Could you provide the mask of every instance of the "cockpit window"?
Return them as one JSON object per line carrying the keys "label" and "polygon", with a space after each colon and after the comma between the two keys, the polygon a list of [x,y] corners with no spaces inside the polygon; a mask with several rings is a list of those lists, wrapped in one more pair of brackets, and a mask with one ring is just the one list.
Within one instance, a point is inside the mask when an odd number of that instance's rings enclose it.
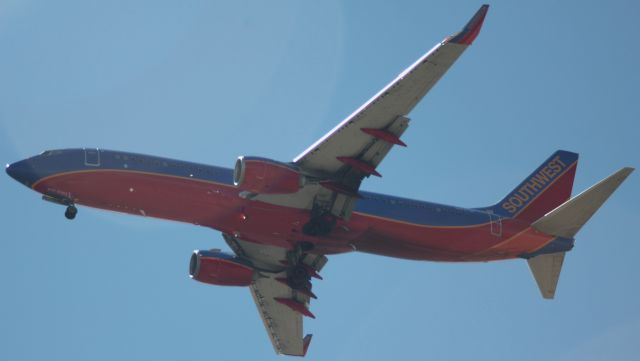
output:
{"label": "cockpit window", "polygon": [[62,152],[61,150],[45,150],[39,155],[44,156],[51,156],[59,154],[63,153]]}

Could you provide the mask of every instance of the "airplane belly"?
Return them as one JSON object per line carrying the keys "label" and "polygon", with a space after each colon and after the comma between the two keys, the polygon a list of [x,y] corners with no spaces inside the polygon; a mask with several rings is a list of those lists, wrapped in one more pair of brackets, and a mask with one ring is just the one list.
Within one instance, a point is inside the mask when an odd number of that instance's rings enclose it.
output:
{"label": "airplane belly", "polygon": [[[341,221],[327,238],[310,237],[303,234],[302,227],[308,220],[308,210],[257,200],[244,199],[238,196],[238,189],[229,183],[230,171],[167,159],[105,151],[93,163],[87,161],[86,151],[70,150],[58,155],[58,169],[48,169],[45,157],[37,157],[31,160],[34,169],[46,169],[33,179],[32,188],[44,194],[70,200],[74,203],[97,208],[206,226],[230,234],[235,234],[249,241],[289,248],[293,243],[307,241],[314,243],[318,252],[328,254],[358,251],[409,259],[451,261],[478,261],[510,258],[537,251],[552,239],[537,234],[532,230],[523,231],[527,226],[511,220],[497,220],[478,212],[466,213],[454,208],[448,210],[440,206],[431,206],[407,213],[399,204],[384,204],[382,208],[371,202],[361,204],[361,209],[354,211],[350,220]],[[440,217],[447,211],[452,214],[444,223]],[[369,208],[379,214],[370,214]]]}
{"label": "airplane belly", "polygon": [[358,240],[353,242],[358,251],[401,258],[420,260],[461,262],[468,261],[486,261],[515,258],[519,256],[539,249],[551,241],[553,237],[538,232],[523,224],[514,221],[508,220],[501,223],[500,232],[496,232],[496,228],[490,221],[486,223],[466,226],[438,226],[411,224],[394,220],[360,215],[372,224],[368,231],[364,232]]}
{"label": "airplane belly", "polygon": [[228,186],[211,182],[135,171],[108,169],[97,169],[93,170],[82,170],[51,175],[34,184],[33,189],[41,193],[72,199],[77,204],[114,211],[190,223],[218,228],[221,223],[233,225],[235,216],[242,200],[236,197]]}
{"label": "airplane belly", "polygon": [[331,237],[321,238],[305,236],[302,232],[302,227],[309,217],[308,211],[295,208],[284,207],[258,201],[245,200],[238,196],[238,190],[233,186],[204,180],[131,170],[109,169],[84,169],[81,170],[51,174],[39,180],[33,185],[33,189],[43,194],[71,200],[76,204],[107,210],[137,215],[171,220],[205,226],[239,237],[251,242],[289,248],[297,241],[309,241],[317,244],[317,251],[327,254],[343,253],[353,251],[348,241],[357,235],[357,227],[339,227]]}

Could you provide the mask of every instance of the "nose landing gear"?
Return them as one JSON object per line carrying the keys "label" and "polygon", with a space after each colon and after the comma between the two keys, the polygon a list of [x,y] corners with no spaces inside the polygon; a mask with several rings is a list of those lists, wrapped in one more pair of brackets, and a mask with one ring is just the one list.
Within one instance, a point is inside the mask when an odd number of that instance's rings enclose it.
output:
{"label": "nose landing gear", "polygon": [[78,211],[76,207],[73,205],[68,205],[65,211],[65,216],[67,219],[72,220],[76,217]]}
{"label": "nose landing gear", "polygon": [[66,206],[65,217],[70,220],[74,219],[76,216],[78,211],[73,202],[70,198],[63,197],[52,195],[44,194],[42,197],[43,200],[53,203]]}

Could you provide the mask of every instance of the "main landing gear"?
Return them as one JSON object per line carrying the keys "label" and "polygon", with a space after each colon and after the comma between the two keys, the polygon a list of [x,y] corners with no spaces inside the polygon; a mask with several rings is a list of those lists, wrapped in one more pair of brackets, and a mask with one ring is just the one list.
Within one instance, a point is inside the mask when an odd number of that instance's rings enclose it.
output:
{"label": "main landing gear", "polygon": [[318,236],[320,237],[328,235],[332,231],[335,226],[337,221],[336,217],[331,214],[327,212],[323,212],[316,215],[312,213],[312,217],[310,219],[303,227],[303,234],[311,236]]}
{"label": "main landing gear", "polygon": [[310,267],[306,265],[301,261],[304,254],[312,250],[314,245],[309,242],[300,242],[287,254],[288,263],[292,265],[287,272],[287,283],[292,289],[310,292],[311,288],[311,284],[310,282],[311,276]]}
{"label": "main landing gear", "polygon": [[307,270],[304,266],[300,265],[295,266],[290,268],[287,275],[287,281],[289,285],[292,289],[298,290],[311,289],[310,280],[310,276]]}
{"label": "main landing gear", "polygon": [[76,207],[73,205],[68,205],[65,211],[65,216],[67,219],[72,220],[76,217],[78,211]]}

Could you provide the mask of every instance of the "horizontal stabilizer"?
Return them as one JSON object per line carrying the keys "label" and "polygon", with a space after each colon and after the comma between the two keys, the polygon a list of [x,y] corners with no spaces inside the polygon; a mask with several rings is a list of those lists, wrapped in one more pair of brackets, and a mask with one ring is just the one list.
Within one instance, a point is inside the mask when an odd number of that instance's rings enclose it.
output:
{"label": "horizontal stabilizer", "polygon": [[530,225],[535,229],[550,235],[571,239],[602,205],[634,169],[629,167],[621,169],[615,173],[562,204],[535,222]]}
{"label": "horizontal stabilizer", "polygon": [[530,269],[537,283],[543,298],[548,299],[553,299],[555,294],[556,288],[565,256],[565,252],[558,252],[560,253],[545,254],[534,257],[527,260]]}

